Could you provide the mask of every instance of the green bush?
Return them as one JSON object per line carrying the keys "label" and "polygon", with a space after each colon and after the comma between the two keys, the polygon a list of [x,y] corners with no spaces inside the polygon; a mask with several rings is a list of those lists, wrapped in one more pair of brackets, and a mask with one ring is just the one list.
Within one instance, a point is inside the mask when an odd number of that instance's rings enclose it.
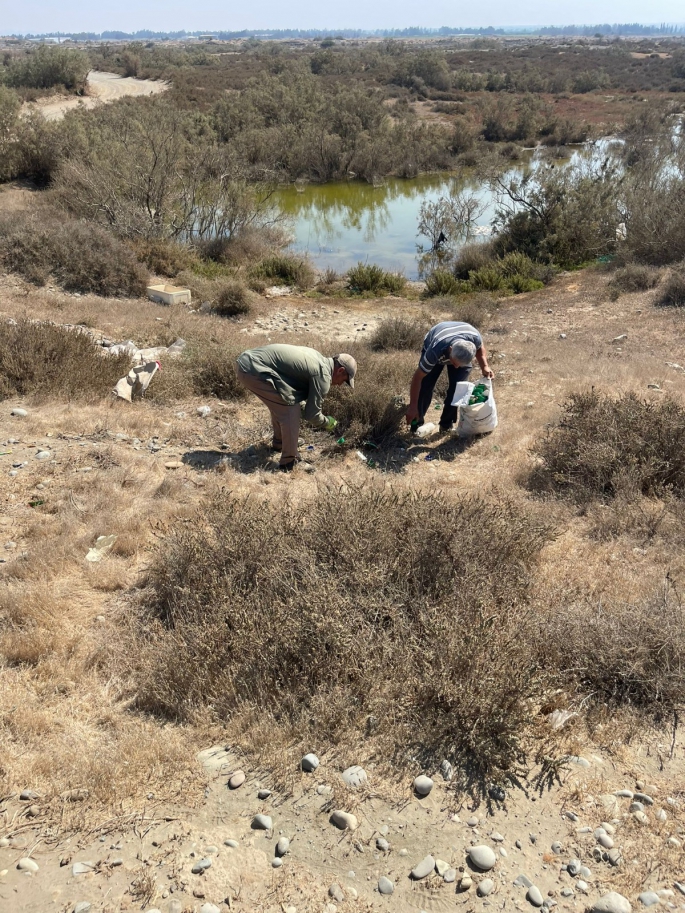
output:
{"label": "green bush", "polygon": [[438,269],[428,275],[425,281],[425,297],[439,297],[455,295],[459,293],[462,289],[462,283],[451,274],[448,270],[442,269]]}
{"label": "green bush", "polygon": [[288,255],[275,255],[264,259],[250,269],[248,275],[251,280],[263,281],[268,280],[275,284],[292,285],[302,289],[310,288],[314,283],[314,270],[306,259]]}
{"label": "green bush", "polygon": [[506,287],[505,279],[497,266],[495,265],[484,267],[473,271],[469,274],[468,283],[472,290],[483,291],[500,291]]}
{"label": "green bush", "polygon": [[539,280],[525,276],[515,274],[506,279],[506,286],[515,294],[520,294],[533,291],[538,290],[544,287],[544,283]]}
{"label": "green bush", "polygon": [[373,264],[359,263],[349,271],[347,275],[349,288],[354,292],[361,293],[367,292],[399,294],[403,291],[406,281],[404,277],[398,274],[383,270],[380,266]]}
{"label": "green bush", "polygon": [[406,350],[419,351],[428,328],[421,320],[411,320],[400,317],[383,319],[368,341],[370,348],[375,352],[398,350]]}
{"label": "green bush", "polygon": [[609,288],[611,292],[622,293],[645,291],[655,287],[659,281],[659,271],[648,266],[635,263],[629,263],[617,269],[609,282]]}
{"label": "green bush", "polygon": [[90,69],[90,62],[86,54],[80,51],[58,47],[41,46],[10,58],[4,74],[5,83],[14,88],[50,89],[54,87],[63,87],[70,92],[81,91],[85,88],[87,75]]}
{"label": "green bush", "polygon": [[455,278],[463,280],[468,280],[470,273],[487,267],[491,264],[494,259],[492,242],[474,242],[466,244],[460,249],[454,262],[453,271]]}
{"label": "green bush", "polygon": [[217,296],[216,301],[212,309],[213,313],[223,317],[230,317],[243,316],[249,314],[252,310],[249,293],[245,287],[239,281],[234,281],[226,283],[222,286]]}

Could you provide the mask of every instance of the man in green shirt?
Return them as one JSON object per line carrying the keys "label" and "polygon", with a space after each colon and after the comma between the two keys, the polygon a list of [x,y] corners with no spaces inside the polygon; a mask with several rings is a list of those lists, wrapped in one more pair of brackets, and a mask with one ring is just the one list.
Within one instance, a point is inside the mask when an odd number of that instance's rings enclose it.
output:
{"label": "man in green shirt", "polygon": [[239,381],[262,401],[270,411],[273,428],[273,450],[281,452],[280,470],[291,471],[298,459],[298,443],[301,412],[300,404],[304,404],[304,419],[314,426],[332,431],[337,424],[335,418],[324,416],[322,412],[323,401],[331,386],[346,383],[353,389],[357,367],[355,359],[347,353],[328,358],[312,348],[282,344],[272,344],[244,351],[237,359],[237,373]]}

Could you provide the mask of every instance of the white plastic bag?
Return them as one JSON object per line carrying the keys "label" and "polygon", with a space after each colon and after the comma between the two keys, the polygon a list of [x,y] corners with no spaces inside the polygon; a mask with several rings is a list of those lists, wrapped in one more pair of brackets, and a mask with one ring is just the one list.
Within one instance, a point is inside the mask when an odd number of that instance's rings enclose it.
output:
{"label": "white plastic bag", "polygon": [[[476,383],[485,385],[488,390],[488,397],[485,402],[472,405],[467,404],[476,384],[468,382],[462,382],[457,384],[452,404],[459,407],[459,412],[455,430],[455,434],[459,437],[468,437],[492,432],[498,424],[497,412],[492,382],[490,378],[482,378]],[[465,387],[470,387],[467,394]]]}

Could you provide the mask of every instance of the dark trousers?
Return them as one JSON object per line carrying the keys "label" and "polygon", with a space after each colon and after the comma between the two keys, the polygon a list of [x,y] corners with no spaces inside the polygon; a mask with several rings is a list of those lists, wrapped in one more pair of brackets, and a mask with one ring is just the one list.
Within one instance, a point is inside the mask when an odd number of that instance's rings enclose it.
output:
{"label": "dark trousers", "polygon": [[419,424],[424,424],[425,416],[431,405],[434,389],[444,367],[447,367],[449,384],[440,419],[440,429],[449,430],[457,419],[457,407],[451,405],[457,383],[468,379],[471,370],[470,366],[456,368],[450,362],[445,365],[439,364],[422,379],[418,402]]}

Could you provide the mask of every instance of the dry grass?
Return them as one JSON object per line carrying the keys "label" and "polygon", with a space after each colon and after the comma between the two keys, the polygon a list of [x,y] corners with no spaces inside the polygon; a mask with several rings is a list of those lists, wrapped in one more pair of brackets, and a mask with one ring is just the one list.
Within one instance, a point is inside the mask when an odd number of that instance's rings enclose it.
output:
{"label": "dry grass", "polygon": [[680,308],[685,307],[685,270],[681,269],[680,270],[674,269],[667,277],[659,289],[656,297],[655,304],[661,307],[671,307]]}
{"label": "dry grass", "polygon": [[413,320],[402,317],[389,317],[382,321],[369,339],[368,344],[371,350],[377,352],[400,350],[408,350],[420,352],[423,340],[429,328],[426,322],[417,319]]}

